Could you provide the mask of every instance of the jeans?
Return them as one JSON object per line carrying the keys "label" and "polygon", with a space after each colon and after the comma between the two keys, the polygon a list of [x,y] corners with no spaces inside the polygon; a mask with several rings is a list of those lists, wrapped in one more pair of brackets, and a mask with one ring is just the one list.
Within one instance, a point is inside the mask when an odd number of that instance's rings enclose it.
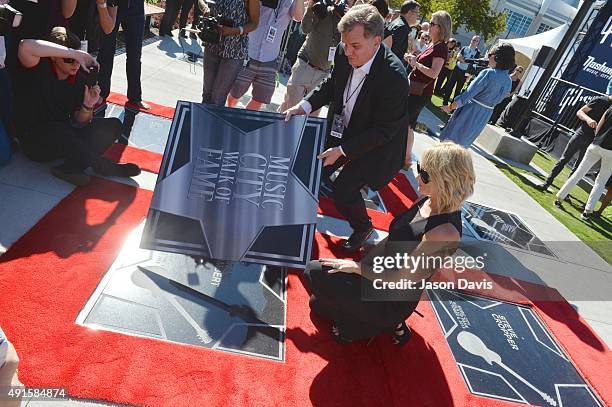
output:
{"label": "jeans", "polygon": [[591,144],[588,148],[584,157],[574,174],[566,181],[557,194],[558,200],[563,200],[574,186],[579,182],[595,164],[601,160],[600,170],[587,201],[585,208],[585,212],[592,212],[597,202],[606,188],[606,183],[608,179],[612,174],[612,150],[608,150],[603,148],[598,145]]}
{"label": "jeans", "polygon": [[552,169],[550,175],[546,178],[545,183],[547,186],[551,185],[554,179],[560,174],[564,167],[577,152],[578,154],[578,158],[575,166],[570,175],[574,173],[579,164],[582,160],[589,145],[592,141],[592,139],[581,134],[574,134],[570,139],[563,152],[559,160]]}
{"label": "jeans", "polygon": [[203,90],[202,99],[203,103],[207,103],[220,106],[224,106],[228,95],[243,65],[243,60],[221,58],[216,54],[205,50],[203,67],[204,71]]}
{"label": "jeans", "polygon": [[123,0],[119,2],[117,14],[116,26],[111,34],[103,35],[101,39],[100,49],[97,60],[100,64],[99,84],[101,88],[101,96],[106,99],[110,92],[117,33],[120,23],[124,31],[125,36],[127,60],[126,61],[126,70],[128,85],[127,97],[130,102],[137,103],[142,101],[141,80],[141,66],[142,44],[144,36],[144,0]]}

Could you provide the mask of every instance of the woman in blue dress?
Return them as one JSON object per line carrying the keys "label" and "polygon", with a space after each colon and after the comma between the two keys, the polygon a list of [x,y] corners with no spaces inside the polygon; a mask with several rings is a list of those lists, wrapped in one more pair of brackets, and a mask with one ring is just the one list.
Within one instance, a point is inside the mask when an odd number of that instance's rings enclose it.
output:
{"label": "woman in blue dress", "polygon": [[509,44],[500,44],[492,48],[488,55],[489,67],[480,72],[470,85],[466,91],[457,96],[451,104],[441,108],[446,113],[456,110],[444,128],[440,136],[440,141],[452,141],[468,149],[479,135],[491,117],[494,107],[509,94],[512,84],[509,74],[509,70],[515,67],[515,49]]}

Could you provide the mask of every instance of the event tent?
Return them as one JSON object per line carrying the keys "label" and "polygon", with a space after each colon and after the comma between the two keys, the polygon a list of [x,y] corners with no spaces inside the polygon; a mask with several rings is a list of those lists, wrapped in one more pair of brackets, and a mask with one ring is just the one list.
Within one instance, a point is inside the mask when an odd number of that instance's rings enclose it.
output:
{"label": "event tent", "polygon": [[563,38],[569,27],[568,23],[548,31],[542,33],[527,37],[511,39],[499,39],[499,43],[508,43],[512,45],[515,50],[521,53],[531,60],[535,52],[539,50],[543,46],[547,46],[556,49]]}

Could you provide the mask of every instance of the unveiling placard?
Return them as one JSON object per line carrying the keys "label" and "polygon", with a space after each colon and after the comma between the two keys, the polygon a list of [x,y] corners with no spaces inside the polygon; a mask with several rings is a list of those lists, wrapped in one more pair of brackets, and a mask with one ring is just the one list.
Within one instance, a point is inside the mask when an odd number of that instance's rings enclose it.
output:
{"label": "unveiling placard", "polygon": [[323,150],[326,122],[321,118],[294,117],[287,123],[281,114],[227,108],[187,102],[178,102],[141,243],[142,248],[186,254],[206,258],[289,266],[303,266],[309,261],[316,220],[321,163],[316,157]]}

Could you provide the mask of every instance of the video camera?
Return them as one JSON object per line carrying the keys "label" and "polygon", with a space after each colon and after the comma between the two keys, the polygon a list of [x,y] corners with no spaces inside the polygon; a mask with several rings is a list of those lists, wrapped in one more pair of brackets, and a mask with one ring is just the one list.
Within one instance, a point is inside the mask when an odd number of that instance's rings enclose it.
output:
{"label": "video camera", "polygon": [[22,13],[7,4],[3,4],[5,5],[0,5],[0,36],[6,35],[11,29],[16,28],[21,24],[22,17]]}
{"label": "video camera", "polygon": [[468,67],[467,72],[472,75],[476,75],[489,66],[489,59],[487,58],[466,58],[465,61],[468,65]]}
{"label": "video camera", "polygon": [[195,25],[196,30],[196,34],[204,43],[215,44],[219,43],[221,39],[221,35],[218,28],[219,25],[230,27],[234,24],[233,20],[224,18],[220,15],[214,15],[215,7],[215,1],[207,1],[212,15],[204,16],[200,16]]}
{"label": "video camera", "polygon": [[329,9],[332,11],[340,17],[344,16],[348,8],[348,5],[345,0],[336,0],[338,1],[330,0],[318,0],[313,4],[312,9],[315,15],[320,19],[324,18],[328,13]]}

